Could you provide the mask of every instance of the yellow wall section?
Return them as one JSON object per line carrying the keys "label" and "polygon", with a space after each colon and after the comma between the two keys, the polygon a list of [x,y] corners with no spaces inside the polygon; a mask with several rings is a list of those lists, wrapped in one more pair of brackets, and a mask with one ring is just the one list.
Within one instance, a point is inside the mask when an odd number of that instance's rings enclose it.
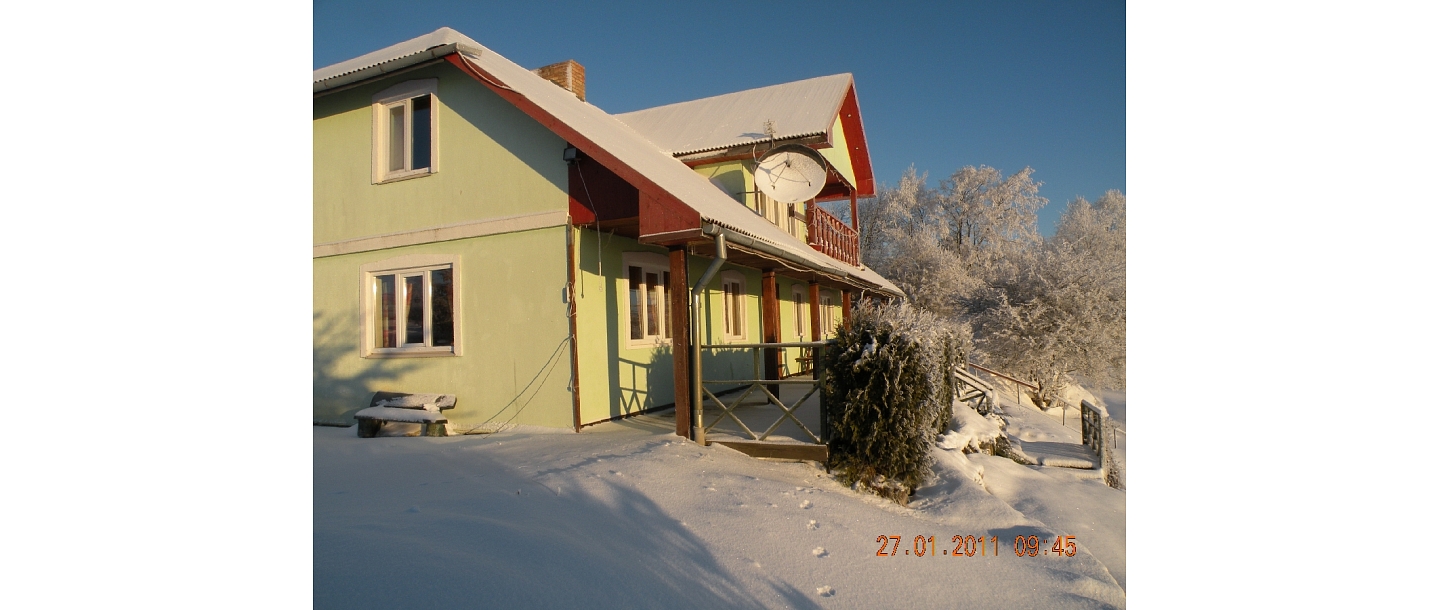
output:
{"label": "yellow wall section", "polygon": [[[573,422],[571,395],[567,389],[571,376],[567,306],[564,301],[566,252],[564,227],[551,228],[317,259],[313,259],[314,315],[314,421],[350,424],[354,412],[367,406],[374,391],[454,394],[459,398],[456,408],[445,413],[456,426],[503,422],[569,428]],[[460,305],[456,316],[463,316],[461,356],[418,358],[361,358],[359,347],[362,319],[360,304],[360,265],[401,255],[438,253],[460,255]]]}
{"label": "yellow wall section", "polygon": [[[566,166],[561,159],[565,141],[450,64],[440,64],[313,100],[314,240],[317,244],[504,216],[568,209]],[[397,83],[422,78],[438,78],[436,117],[438,121],[438,172],[422,177],[379,185],[372,184],[372,132],[371,99],[374,94]]]}
{"label": "yellow wall section", "polygon": [[852,185],[857,184],[845,134],[842,124],[838,115],[837,115],[832,126],[832,148],[817,149],[841,175]]}
{"label": "yellow wall section", "polygon": [[[759,201],[755,194],[754,170],[756,164],[752,161],[742,159],[697,166],[693,169],[702,176],[720,184],[728,195],[742,203],[748,208],[758,213]],[[802,221],[798,226],[799,232],[797,239],[805,242],[808,229]],[[803,216],[807,203],[796,203],[796,212]]]}
{"label": "yellow wall section", "polygon": [[733,160],[719,163],[698,166],[694,168],[696,172],[715,183],[722,185],[725,191],[731,198],[743,203],[753,210],[755,206],[750,196],[745,194],[753,189],[753,179],[751,171],[742,160]]}

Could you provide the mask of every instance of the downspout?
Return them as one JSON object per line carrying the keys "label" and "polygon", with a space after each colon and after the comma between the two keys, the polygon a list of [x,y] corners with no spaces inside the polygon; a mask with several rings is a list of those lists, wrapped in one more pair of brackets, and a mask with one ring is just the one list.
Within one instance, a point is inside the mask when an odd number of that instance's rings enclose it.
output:
{"label": "downspout", "polygon": [[723,232],[715,235],[715,257],[694,286],[692,290],[692,305],[691,310],[692,330],[690,343],[691,347],[692,376],[691,385],[692,398],[691,405],[693,413],[692,425],[694,432],[692,436],[695,441],[703,446],[705,443],[703,417],[701,379],[700,340],[700,313],[701,294],[727,259],[726,236]]}

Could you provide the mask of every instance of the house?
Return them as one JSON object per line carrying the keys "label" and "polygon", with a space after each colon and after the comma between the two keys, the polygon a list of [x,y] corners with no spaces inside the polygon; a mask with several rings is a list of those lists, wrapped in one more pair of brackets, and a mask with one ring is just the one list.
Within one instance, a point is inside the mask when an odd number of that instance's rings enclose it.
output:
{"label": "house", "polygon": [[[460,399],[448,419],[459,429],[501,422],[573,428],[676,405],[677,433],[689,436],[689,342],[708,344],[819,340],[847,319],[851,302],[861,295],[900,296],[896,286],[859,262],[855,230],[814,205],[818,201],[872,196],[874,183],[851,75],[816,78],[614,116],[584,101],[583,66],[567,61],[532,72],[453,30],[443,29],[313,72],[313,186],[314,420],[346,425],[376,390],[446,393]],[[825,159],[824,185],[813,201],[782,205],[756,188],[756,156],[785,144],[803,145]],[[802,350],[790,349],[766,359],[767,379],[801,371]],[[690,290],[710,264],[722,238],[728,247],[724,264],[694,300]],[[751,364],[723,354],[703,361],[707,371]]]}

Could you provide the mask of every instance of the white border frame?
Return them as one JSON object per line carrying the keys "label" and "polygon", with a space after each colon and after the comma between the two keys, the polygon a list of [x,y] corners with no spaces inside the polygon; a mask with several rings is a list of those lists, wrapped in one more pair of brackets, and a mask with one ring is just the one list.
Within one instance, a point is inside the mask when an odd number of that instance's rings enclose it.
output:
{"label": "white border frame", "polygon": [[[439,126],[440,104],[437,78],[406,81],[387,88],[372,96],[372,184],[381,184],[430,175],[439,172]],[[409,132],[413,114],[408,106],[408,100],[425,95],[431,95],[430,167],[392,172],[387,171],[388,135],[388,107],[400,102],[406,102],[405,121]]]}
{"label": "white border frame", "polygon": [[[360,322],[361,326],[359,349],[362,358],[388,358],[462,356],[463,334],[462,271],[460,256],[448,254],[411,254],[394,257],[360,266],[359,281]],[[371,287],[375,276],[443,268],[447,266],[451,269],[452,308],[454,340],[454,346],[374,348],[374,301],[371,294]],[[427,336],[430,331],[427,318]]]}
{"label": "white border frame", "polygon": [[[620,288],[618,292],[620,303],[620,333],[624,340],[624,345],[629,349],[655,348],[672,345],[673,339],[673,329],[671,339],[664,338],[663,333],[655,338],[633,339],[630,334],[630,292],[629,267],[636,266],[644,270],[657,271],[663,282],[664,274],[670,273],[668,256],[652,252],[636,251],[622,253],[622,265],[618,284]],[[663,285],[661,290],[666,318],[661,324],[670,324],[670,302],[669,285]]]}
{"label": "white border frame", "polygon": [[822,326],[821,335],[821,340],[828,340],[834,336],[835,322],[834,310],[836,302],[838,298],[833,291],[821,289],[820,294],[820,321]]}
{"label": "white border frame", "polygon": [[798,306],[797,319],[795,325],[798,329],[797,337],[803,341],[808,341],[807,337],[810,324],[809,319],[808,286],[799,283],[795,283],[791,285],[792,308]]}
{"label": "white border frame", "polygon": [[[748,280],[744,273],[733,270],[725,270],[720,273],[722,288],[720,292],[721,297],[722,317],[721,321],[723,342],[730,343],[747,343],[750,335],[751,326],[749,322],[750,296],[748,292]],[[739,293],[742,305],[742,315],[740,321],[742,334],[731,334],[724,329],[723,315],[728,314],[728,305],[725,301],[724,283],[739,283],[740,289]]]}

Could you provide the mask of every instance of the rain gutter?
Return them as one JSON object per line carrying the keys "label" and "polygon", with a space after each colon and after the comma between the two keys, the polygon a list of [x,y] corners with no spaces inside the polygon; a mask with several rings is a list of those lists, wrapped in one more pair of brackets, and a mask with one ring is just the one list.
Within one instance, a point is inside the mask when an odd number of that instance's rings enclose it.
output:
{"label": "rain gutter", "polygon": [[723,236],[729,241],[740,247],[752,250],[808,268],[844,279],[852,277],[847,271],[801,257],[793,253],[768,243],[722,227],[713,223],[703,223],[701,230],[702,234],[719,237]]}

